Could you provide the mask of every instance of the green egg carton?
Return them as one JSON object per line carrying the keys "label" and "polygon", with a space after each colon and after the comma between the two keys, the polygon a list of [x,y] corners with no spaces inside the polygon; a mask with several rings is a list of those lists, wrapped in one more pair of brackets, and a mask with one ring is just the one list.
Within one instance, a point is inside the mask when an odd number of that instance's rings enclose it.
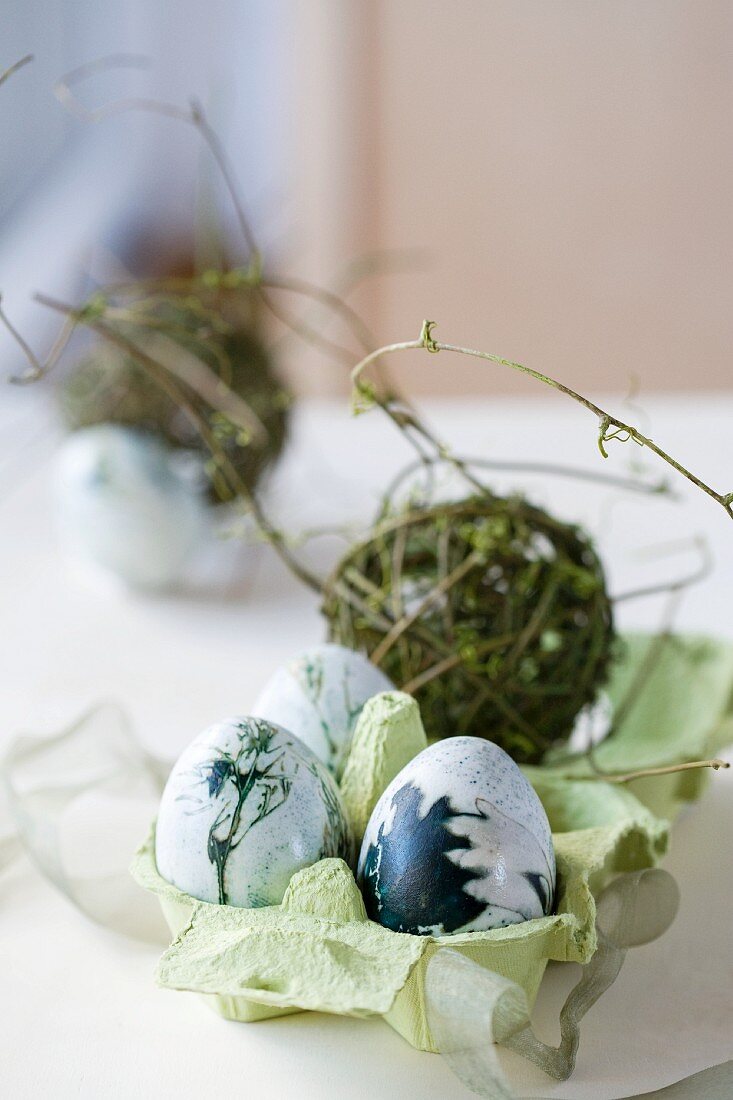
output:
{"label": "green egg carton", "polygon": [[[548,960],[587,962],[595,951],[595,896],[612,874],[654,866],[666,851],[670,823],[682,804],[699,797],[708,774],[700,771],[679,772],[618,785],[591,778],[586,760],[557,760],[551,764],[523,769],[541,798],[551,824],[558,868],[557,908],[553,915],[490,931],[432,937],[396,933],[369,920],[351,869],[340,859],[327,859],[294,874],[281,904],[256,910],[199,902],[160,877],[155,862],[154,828],[137,854],[131,871],[140,885],[157,894],[174,939],[160,961],[156,978],[163,987],[200,993],[226,1019],[250,1022],[307,1010],[357,1016],[380,1015],[415,1048],[434,1050],[425,1014],[424,985],[427,964],[435,952],[450,948],[522,986],[532,1006]],[[603,770],[628,772],[706,757],[733,740],[733,645],[700,637],[674,637],[666,643],[637,691],[655,638],[636,634],[625,638],[609,690],[613,702],[634,694],[634,702],[612,740],[596,749],[595,760]],[[392,691],[371,699],[361,715],[340,787],[355,834],[361,836],[379,795],[402,767],[427,744],[416,702],[407,695]]]}

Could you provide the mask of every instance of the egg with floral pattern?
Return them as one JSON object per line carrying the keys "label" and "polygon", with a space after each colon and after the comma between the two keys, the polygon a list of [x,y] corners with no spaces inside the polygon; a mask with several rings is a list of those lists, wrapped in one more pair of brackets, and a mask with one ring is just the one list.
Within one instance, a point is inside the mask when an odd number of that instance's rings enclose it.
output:
{"label": "egg with floral pattern", "polygon": [[258,907],[279,904],[294,873],[325,858],[338,857],[352,861],[350,834],[338,787],[327,769],[299,739],[278,725],[258,718],[236,717],[210,726],[185,750],[171,771],[161,801],[156,827],[156,861],[160,875],[188,895],[204,901],[243,907]]}
{"label": "egg with floral pattern", "polygon": [[362,654],[341,645],[326,643],[305,650],[275,672],[259,695],[252,710],[253,714],[269,719],[291,730],[340,778],[345,764],[356,723],[365,703],[373,696],[381,692],[394,690],[394,684]]}
{"label": "egg with floral pattern", "polygon": [[372,812],[361,847],[357,873],[369,918],[398,932],[435,936],[497,928],[543,916],[553,911],[556,881],[556,865],[549,822],[538,796],[509,755],[492,742],[480,738],[459,736],[434,743],[414,757],[386,788]]}

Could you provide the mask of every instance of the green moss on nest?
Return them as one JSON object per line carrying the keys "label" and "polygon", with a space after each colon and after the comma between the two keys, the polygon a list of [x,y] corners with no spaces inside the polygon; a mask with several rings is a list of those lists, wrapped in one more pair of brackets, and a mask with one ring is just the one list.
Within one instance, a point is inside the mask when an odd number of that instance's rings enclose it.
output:
{"label": "green moss on nest", "polygon": [[399,687],[416,695],[429,738],[468,734],[495,740],[520,762],[538,762],[548,747],[566,739],[581,708],[593,701],[608,672],[614,636],[612,613],[601,563],[587,535],[579,527],[564,523],[519,497],[503,498],[487,494],[448,504],[409,506],[379,523],[370,536],[347,553],[327,583],[324,610],[333,640],[367,652]]}
{"label": "green moss on nest", "polygon": [[[233,466],[250,489],[282,452],[286,440],[291,396],[283,386],[250,318],[240,309],[242,294],[189,294],[153,294],[148,285],[140,295],[126,298],[126,312],[120,330],[155,359],[157,343],[163,336],[198,358],[251,407],[265,429],[266,439],[261,446],[245,439],[241,430],[182,381],[180,387],[192,405],[205,418]],[[60,389],[59,398],[63,417],[70,430],[105,422],[134,426],[161,435],[172,447],[199,450],[205,457],[210,475],[210,496],[215,502],[232,500],[231,490],[212,470],[209,451],[185,410],[164,391],[142,364],[118,348],[102,340],[72,370]]]}

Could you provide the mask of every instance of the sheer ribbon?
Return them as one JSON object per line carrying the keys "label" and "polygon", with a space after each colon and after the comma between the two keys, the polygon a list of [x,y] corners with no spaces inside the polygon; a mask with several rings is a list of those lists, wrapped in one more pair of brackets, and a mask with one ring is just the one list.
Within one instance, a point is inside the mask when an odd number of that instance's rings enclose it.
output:
{"label": "sheer ribbon", "polygon": [[[580,1021],[617,978],[629,949],[654,941],[669,928],[678,911],[679,893],[675,880],[665,870],[651,869],[617,876],[598,898],[596,922],[599,947],[566,1000],[560,1015],[561,1044],[556,1048],[543,1043],[532,1030],[525,991],[515,983],[476,964],[455,950],[437,951],[428,965],[425,984],[426,1011],[432,1038],[453,1072],[475,1094],[495,1100],[518,1100],[500,1062],[498,1047],[504,1046],[532,1062],[553,1079],[566,1080],[573,1072],[580,1040]],[[714,1100],[733,1097],[733,1061],[712,1068],[658,1092],[646,1095],[663,1097],[701,1096]],[[694,1081],[696,1091],[681,1091]]]}
{"label": "sheer ribbon", "polygon": [[167,943],[166,927],[156,901],[133,883],[128,871],[130,858],[156,811],[161,791],[170,766],[149,755],[136,739],[122,710],[106,703],[93,709],[67,730],[46,738],[20,736],[11,746],[3,761],[2,774],[8,821],[0,837],[0,868],[25,851],[41,873],[89,918],[124,935],[154,942]]}

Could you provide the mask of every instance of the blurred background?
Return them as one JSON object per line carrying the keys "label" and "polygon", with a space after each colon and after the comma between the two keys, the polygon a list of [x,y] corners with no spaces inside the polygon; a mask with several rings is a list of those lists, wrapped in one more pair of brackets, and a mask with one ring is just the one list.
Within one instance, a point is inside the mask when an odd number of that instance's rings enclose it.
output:
{"label": "blurred background", "polygon": [[[291,332],[266,309],[236,320],[263,345],[274,372],[271,399],[296,401],[282,464],[276,462],[288,431],[278,404],[267,506],[288,533],[371,516],[389,475],[413,453],[379,415],[352,422],[349,411],[349,371],[368,347],[417,338],[423,318],[436,320],[439,339],[492,352],[558,378],[645,431],[722,492],[733,376],[729,363],[733,317],[727,298],[733,234],[729,181],[732,174],[733,8],[720,0],[593,3],[465,0],[461,5],[347,0],[218,0],[208,5],[130,0],[126,3],[9,0],[2,15],[0,71],[29,52],[35,59],[0,87],[0,289],[3,309],[39,356],[45,356],[60,328],[59,316],[33,299],[40,290],[74,306],[119,281],[178,278],[245,265],[252,258],[219,164],[195,127],[175,116],[200,103],[229,160],[234,186],[264,258],[265,272],[339,291],[364,320],[368,335],[362,344],[342,318],[289,291],[277,290],[276,301],[342,351],[336,356]],[[414,350],[389,361],[402,391],[419,397],[440,437],[465,454],[521,464],[573,459],[597,472],[657,479],[668,473],[647,451],[614,443],[609,463],[600,464],[592,417],[555,392],[503,366]],[[34,386],[0,385],[0,501],[16,497],[17,560],[33,538],[51,547],[52,529],[23,527],[58,505],[58,484],[47,479],[43,507],[24,488],[59,447],[65,431],[112,420],[151,431],[184,452],[193,442],[170,412],[139,418],[125,407],[133,382],[123,371],[107,405],[70,416],[58,389],[70,375],[86,385],[82,360],[90,347],[106,375],[105,342],[79,330],[58,367]],[[629,587],[636,587],[633,554],[692,535],[728,540],[728,519],[679,477],[673,486],[689,510],[631,499],[611,525],[601,492],[516,472],[491,475],[498,491],[521,489],[598,536],[609,569],[629,569]],[[19,345],[0,327],[0,377],[5,380],[26,368]],[[140,449],[109,452],[107,437],[91,442],[86,461],[123,467]],[[700,623],[718,598],[713,579],[691,597]],[[653,554],[644,574],[684,574],[683,560],[673,554],[664,569]],[[337,550],[321,541],[306,548],[327,572]],[[644,601],[645,618],[658,623],[660,611]],[[162,541],[159,512],[147,537]],[[94,111],[122,101],[130,110]],[[65,80],[75,100],[56,94]]]}
{"label": "blurred background", "polygon": [[[199,102],[229,157],[235,187],[263,254],[265,271],[340,291],[366,322],[369,347],[417,338],[423,318],[434,319],[440,339],[489,351],[552,375],[637,425],[722,492],[733,374],[729,365],[733,318],[727,299],[733,234],[729,181],[732,173],[733,9],[721,0],[586,3],[521,0],[448,4],[281,0],[109,4],[60,0],[11,3],[3,8],[0,69],[30,52],[35,58],[0,88],[0,288],[3,308],[39,356],[49,351],[60,317],[33,300],[39,290],[74,305],[119,280],[175,277],[246,264],[250,254],[219,165],[193,125],[147,108],[151,101],[184,113]],[[343,521],[363,522],[409,448],[379,416],[360,419],[358,432],[349,416],[349,370],[364,352],[347,323],[287,290],[276,299],[346,352],[334,358],[266,317],[263,339],[288,399],[306,397],[290,419],[290,446],[267,487],[269,508],[288,533]],[[589,414],[537,382],[505,367],[416,351],[390,360],[403,391],[421,398],[438,433],[463,453],[519,463],[574,459],[596,471],[661,479],[667,472],[646,450],[617,444],[602,467]],[[521,488],[597,535],[609,567],[637,587],[633,555],[699,533],[727,548],[728,519],[679,477],[673,483],[688,508],[628,500],[612,524],[601,492],[524,476],[513,469],[491,477],[499,491]],[[0,387],[0,499],[16,496],[60,445],[58,383],[76,369],[90,338],[81,332],[60,365],[41,384]],[[53,88],[76,71],[70,90],[87,111],[130,99],[141,109],[114,111],[95,123],[62,103]],[[31,539],[29,518],[47,511],[30,494],[17,502],[18,559]],[[25,367],[17,342],[0,329],[0,375],[6,379]],[[692,623],[704,623],[719,594],[713,579],[695,590]],[[643,576],[685,573],[684,560],[673,554],[663,568],[652,552]],[[66,421],[66,429],[117,418],[115,411]],[[319,541],[313,552],[326,570],[337,552]],[[166,442],[185,449],[191,441],[165,424]],[[659,609],[644,601],[644,621],[659,622]],[[55,508],[58,491],[49,480],[44,499]],[[41,523],[33,537],[47,545],[51,536]]]}
{"label": "blurred background", "polygon": [[[29,303],[29,291],[43,288],[72,300],[119,268],[139,273],[168,270],[199,249],[214,215],[235,256],[241,245],[222,183],[194,131],[173,120],[133,112],[95,125],[71,117],[51,94],[60,75],[103,54],[145,54],[150,67],[102,72],[77,90],[90,107],[122,95],[151,96],[184,105],[192,95],[202,100],[232,159],[243,197],[270,265],[335,286],[356,259],[373,258],[379,275],[363,281],[352,296],[380,343],[416,337],[423,316],[437,319],[443,339],[491,350],[591,390],[728,390],[733,383],[729,360],[733,323],[728,301],[728,272],[733,240],[730,199],[733,8],[722,0],[593,3],[465,0],[461,5],[303,0],[163,4],[8,0],[2,16],[2,66],[31,51],[36,61],[3,88],[0,116],[0,278],[6,307],[41,351],[51,332],[47,313]],[[534,393],[534,384],[505,370],[417,357],[400,361],[400,376],[412,393]],[[298,392],[346,392],[345,369],[305,350],[284,365]],[[0,353],[3,369],[17,356],[3,334]]]}

